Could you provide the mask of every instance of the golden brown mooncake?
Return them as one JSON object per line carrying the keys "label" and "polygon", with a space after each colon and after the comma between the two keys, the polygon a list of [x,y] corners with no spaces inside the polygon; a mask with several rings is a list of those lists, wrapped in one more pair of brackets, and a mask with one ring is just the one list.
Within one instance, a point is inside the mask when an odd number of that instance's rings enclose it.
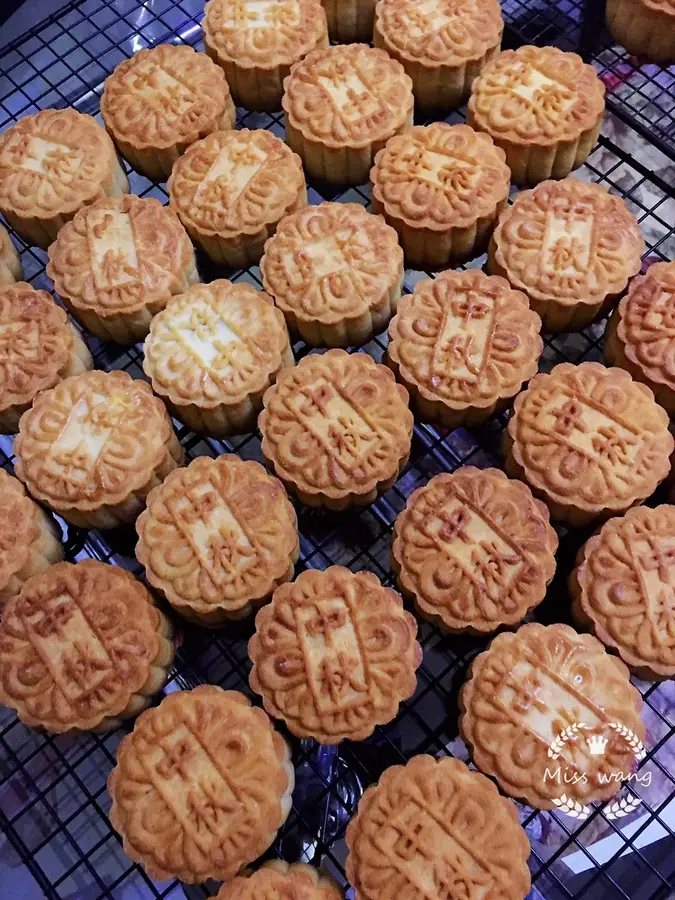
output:
{"label": "golden brown mooncake", "polygon": [[670,457],[675,445],[668,429],[668,415],[656,404],[649,388],[636,382],[622,369],[605,367],[594,361],[578,365],[563,363],[555,366],[550,374],[538,374],[530,382],[528,388],[516,398],[505,436],[506,472],[525,481],[549,506],[552,518],[579,527],[621,513],[649,497],[670,471]]}
{"label": "golden brown mooncake", "polygon": [[489,246],[488,271],[506,277],[513,287],[527,294],[531,306],[542,318],[544,329],[551,332],[577,331],[611,311],[628,284],[629,279],[639,271],[645,246],[636,218],[621,198],[610,194],[604,186],[569,178],[559,182],[548,181],[518,195],[513,204],[503,210]]}
{"label": "golden brown mooncake", "polygon": [[513,802],[501,796],[492,782],[457,759],[449,757],[435,758],[429,755],[414,756],[405,766],[393,766],[385,770],[377,784],[368,788],[359,801],[357,813],[349,823],[346,834],[347,847],[346,876],[353,887],[355,900],[444,900],[482,897],[503,900],[524,900],[530,889],[530,875],[527,864],[530,846],[526,833],[519,824],[517,808]]}
{"label": "golden brown mooncake", "polygon": [[53,519],[32,500],[28,497],[22,483],[0,468],[0,614],[5,602],[20,591],[28,579],[42,572],[64,557],[60,530]]}
{"label": "golden brown mooncake", "polygon": [[0,227],[0,288],[18,281],[21,281],[24,277],[24,271],[20,256],[7,231],[1,224]]}
{"label": "golden brown mooncake", "polygon": [[616,652],[638,677],[659,681],[675,677],[675,594],[673,590],[673,578],[675,563],[675,506],[661,505],[655,508],[640,507],[629,510],[624,516],[611,519],[580,549],[576,568],[569,577],[569,584],[575,618],[583,628],[589,630],[610,650]]}
{"label": "golden brown mooncake", "polygon": [[515,50],[504,50],[488,63],[473,84],[467,111],[467,121],[472,127],[490,134],[496,144],[504,149],[514,183],[521,185],[535,185],[548,178],[562,179],[587,159],[596,144],[605,110],[605,87],[592,66],[584,63],[580,56],[552,47],[523,46]]}
{"label": "golden brown mooncake", "polygon": [[142,50],[119,64],[105,82],[101,103],[101,114],[107,129],[122,156],[138,171],[153,181],[165,181],[170,174],[173,164],[189,145],[215,131],[234,128],[236,113],[224,72],[204,54],[187,45],[162,44]]}
{"label": "golden brown mooncake", "polygon": [[171,206],[177,213],[194,242],[204,250],[213,262],[240,269],[257,264],[262,256],[265,241],[273,234],[281,218],[307,205],[306,187],[300,159],[275,135],[263,129],[235,131],[219,131],[192,145],[176,163],[168,183]]}
{"label": "golden brown mooncake", "polygon": [[255,872],[247,871],[224,884],[213,900],[297,900],[343,900],[344,892],[335,880],[324,872],[312,866],[302,863],[289,864],[279,859],[267,862]]}
{"label": "golden brown mooncake", "polygon": [[228,881],[269,847],[290,812],[294,773],[288,746],[262,709],[252,708],[244,694],[204,684],[192,690],[171,693],[155,708],[146,710],[136,721],[133,731],[123,739],[117,750],[117,764],[108,778],[108,789],[113,801],[109,821],[122,837],[125,852],[134,861],[142,864],[152,879],[165,880],[176,877],[186,883],[200,883],[209,878]]}
{"label": "golden brown mooncake", "polygon": [[632,377],[650,387],[657,401],[671,416],[675,415],[675,262],[659,262],[650,266],[645,275],[634,278],[611,318],[605,331],[605,358],[608,364],[626,369]]}
{"label": "golden brown mooncake", "polygon": [[412,81],[399,62],[390,58],[384,50],[372,48],[364,44],[348,44],[314,51],[292,67],[290,75],[285,79],[282,105],[285,113],[286,139],[289,145],[302,158],[308,177],[339,184],[362,184],[366,182],[375,155],[393,135],[403,132],[412,125],[413,115]]}
{"label": "golden brown mooncake", "polygon": [[198,284],[174,299],[152,321],[144,347],[144,371],[151,379],[153,390],[164,400],[175,415],[195,431],[218,438],[254,430],[264,393],[284,365],[293,365],[294,359],[283,314],[274,306],[272,298],[247,283],[219,279],[208,284]]}
{"label": "golden brown mooncake", "polygon": [[413,600],[419,613],[449,632],[483,634],[520,622],[531,609],[543,600],[556,568],[557,534],[549,523],[549,513],[544,503],[535,499],[527,486],[521,482],[508,479],[502,471],[464,466],[453,473],[439,474],[411,494],[404,509],[395,520],[391,562],[402,594]]}
{"label": "golden brown mooncake", "polygon": [[56,240],[49,248],[48,274],[54,282],[55,289],[71,312],[86,329],[100,338],[126,344],[136,343],[148,335],[151,318],[165,306],[171,296],[182,292],[199,280],[194,249],[184,228],[173,210],[163,206],[158,199],[126,195],[120,198],[103,199],[81,210],[61,230]]}
{"label": "golden brown mooncake", "polygon": [[405,610],[400,596],[393,590],[384,587],[372,572],[353,573],[343,566],[331,566],[324,571],[306,570],[292,583],[283,584],[275,590],[272,600],[256,614],[256,630],[248,645],[249,656],[253,664],[250,676],[250,687],[262,697],[265,710],[275,718],[283,720],[295,737],[312,738],[322,744],[336,744],[345,740],[360,741],[370,736],[377,725],[387,724],[396,717],[401,702],[411,697],[417,685],[416,670],[421,663],[422,651],[416,640],[417,624],[413,616]]}
{"label": "golden brown mooncake", "polygon": [[30,406],[37,394],[69,376],[79,374],[93,367],[92,357],[80,334],[70,322],[65,311],[58,306],[46,291],[36,289],[23,281],[0,289],[0,432],[12,434],[17,432],[20,417]]}
{"label": "golden brown mooncake", "polygon": [[395,311],[400,296],[403,277],[403,255],[395,232],[381,217],[370,214],[358,203],[328,202],[306,208],[282,220],[274,236],[267,242],[260,266],[264,288],[282,311],[292,332],[314,346],[342,347],[362,345],[385,328]]}
{"label": "golden brown mooncake", "polygon": [[56,237],[58,230],[84,206],[105,196],[117,197],[129,191],[129,183],[118,159],[113,143],[102,127],[90,116],[68,109],[46,109],[24,117],[0,135],[0,210],[9,224],[26,242],[46,249]]}
{"label": "golden brown mooncake", "polygon": [[406,266],[421,269],[437,268],[465,261],[485,251],[499,213],[506,205],[509,193],[510,173],[504,161],[504,152],[494,145],[490,137],[462,124],[435,123],[428,126],[417,126],[405,133],[394,137],[377,154],[370,174],[373,211],[384,215],[385,220],[396,229],[404,251]]}
{"label": "golden brown mooncake", "polygon": [[[580,804],[609,799],[621,789],[621,782],[614,773],[634,770],[635,751],[610,723],[630,729],[639,741],[645,740],[645,727],[641,720],[642,698],[630,681],[626,664],[607,653],[595,636],[578,634],[570,625],[528,623],[513,633],[502,633],[492,640],[487,650],[475,657],[460,693],[460,733],[469,747],[474,764],[484,773],[494,778],[503,791],[537,809],[553,809],[563,794]],[[568,726],[581,725],[578,739],[563,742],[558,758],[549,754],[550,745]],[[605,755],[594,754],[586,738],[593,736],[607,740]],[[571,777],[585,772],[586,779]]]}
{"label": "golden brown mooncake", "polygon": [[675,0],[607,0],[606,11],[606,24],[614,39],[633,55],[642,60],[668,65],[675,62]]}
{"label": "golden brown mooncake", "polygon": [[138,542],[135,556],[145,568],[148,580],[182,616],[208,626],[224,625],[229,620],[242,618],[267,601],[277,586],[292,578],[299,551],[296,514],[280,481],[267,473],[258,462],[241,460],[235,455],[224,454],[215,459],[200,456],[186,467],[175,470],[147,497],[147,507],[137,521]]}
{"label": "golden brown mooncake", "polygon": [[65,379],[51,389],[40,393],[29,410],[22,416],[14,445],[16,473],[34,497],[72,524],[87,528],[111,528],[126,522],[134,521],[144,506],[146,495],[183,461],[183,453],[165,408],[146,383],[132,378],[124,371],[92,371]]}
{"label": "golden brown mooncake", "polygon": [[108,732],[121,726],[122,721],[138,714],[163,685],[175,652],[170,622],[155,606],[145,587],[126,570],[91,559],[73,564],[61,562],[28,580],[19,594],[7,601],[0,623],[0,701],[15,710],[23,723],[53,732],[89,731]]}
{"label": "golden brown mooncake", "polygon": [[543,345],[539,332],[541,325],[539,317],[530,309],[525,294],[511,288],[506,280],[497,276],[488,276],[479,270],[471,269],[464,271],[446,271],[433,279],[423,279],[416,283],[413,293],[404,295],[399,302],[397,314],[390,323],[386,361],[409,392],[412,409],[421,420],[453,427],[475,425],[504,409],[526,381],[536,374]]}
{"label": "golden brown mooncake", "polygon": [[373,38],[373,23],[376,0],[321,0],[326,12],[329,36],[332,41],[348,44],[356,42],[370,43]]}
{"label": "golden brown mooncake", "polygon": [[326,15],[320,0],[208,0],[202,25],[206,51],[223,69],[236,104],[250,110],[277,111],[281,106],[284,78],[289,74],[291,66],[313,50],[328,46]]}
{"label": "golden brown mooncake", "polygon": [[263,410],[259,418],[263,455],[278,477],[306,505],[341,510],[369,504],[380,494],[392,487],[409,457],[414,419],[407,405],[408,395],[404,387],[397,385],[391,371],[363,353],[350,354],[334,348],[322,355],[308,355],[295,367],[282,370],[275,384],[265,393]]}
{"label": "golden brown mooncake", "polygon": [[415,104],[426,109],[453,109],[468,98],[473,82],[483,68],[499,51],[503,29],[502,11],[498,0],[379,0],[375,10],[374,39],[375,46],[384,48],[389,55],[401,62],[412,81]]}

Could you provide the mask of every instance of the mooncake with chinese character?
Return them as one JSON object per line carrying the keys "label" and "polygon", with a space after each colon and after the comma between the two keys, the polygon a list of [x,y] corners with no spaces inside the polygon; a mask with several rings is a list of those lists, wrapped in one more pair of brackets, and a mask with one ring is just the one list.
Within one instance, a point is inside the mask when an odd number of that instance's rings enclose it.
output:
{"label": "mooncake with chinese character", "polygon": [[[468,678],[460,692],[460,732],[468,746],[474,763],[482,772],[496,780],[501,790],[537,809],[554,809],[563,795],[580,804],[609,799],[620,790],[622,781],[634,770],[636,757],[634,749],[621,733],[624,728],[633,734],[636,744],[645,740],[646,731],[640,716],[643,704],[641,695],[630,682],[626,664],[608,653],[595,636],[579,634],[568,625],[527,623],[513,633],[503,633],[494,638],[487,650],[473,659]],[[605,750],[599,754],[594,747],[599,743]],[[568,728],[570,737],[560,738]],[[613,773],[625,773],[623,780]]]}
{"label": "mooncake with chinese character", "polygon": [[21,592],[7,601],[0,623],[0,701],[15,710],[23,723],[58,733],[80,731],[108,732],[121,726],[123,721],[139,714],[163,685],[175,653],[170,622],[157,608],[147,589],[126,570],[94,560],[85,560],[75,564],[60,562],[25,582]]}
{"label": "mooncake with chinese character", "polygon": [[499,51],[503,29],[501,6],[497,0],[379,0],[375,11],[374,40],[375,46],[384,48],[392,58],[399,60],[412,80],[415,104],[426,109],[454,109],[467,99],[474,81],[484,67]]}
{"label": "mooncake with chinese character", "polygon": [[64,558],[60,530],[51,516],[28,497],[22,483],[0,468],[0,614],[5,602],[20,591],[28,579],[42,572]]}
{"label": "mooncake with chinese character", "polygon": [[58,306],[46,291],[35,289],[25,282],[19,282],[0,289],[0,432],[10,434],[17,433],[20,417],[30,406],[37,394],[69,376],[79,374],[94,367],[92,357],[79,332],[72,324],[64,310]]}
{"label": "mooncake with chinese character", "polygon": [[155,708],[146,710],[136,721],[133,731],[123,739],[117,750],[117,764],[108,778],[108,789],[112,799],[110,822],[122,838],[124,850],[133,861],[142,864],[151,878],[164,881],[175,877],[188,884],[205,882],[208,878],[229,881],[270,846],[289,813],[295,775],[286,741],[274,730],[264,710],[251,707],[247,697],[236,691],[225,691],[213,685],[202,685],[192,690],[171,693]]}
{"label": "mooncake with chinese character", "polygon": [[519,823],[516,804],[502,796],[490,780],[455,758],[417,755],[405,765],[393,766],[385,770],[377,784],[368,788],[359,801],[357,813],[349,823],[346,834],[347,847],[346,876],[353,887],[355,900],[439,900],[467,898],[499,898],[503,900],[524,900],[530,889],[531,880],[527,862],[531,849],[526,833]]}
{"label": "mooncake with chinese character", "polygon": [[207,284],[198,284],[168,302],[168,306],[153,319],[144,346],[144,371],[150,377],[153,389],[167,404],[175,415],[195,431],[218,438],[254,430],[265,390],[273,383],[280,369],[293,364],[294,360],[284,316],[266,293],[257,291],[251,284],[220,279]]}
{"label": "mooncake with chinese character", "polygon": [[668,415],[655,401],[651,389],[634,381],[623,369],[605,367],[593,361],[577,365],[561,363],[549,373],[535,376],[525,391],[516,398],[504,440],[507,473],[528,483],[535,494],[547,503],[553,519],[575,526],[582,526],[620,514],[649,497],[670,471],[670,457],[675,445],[669,430]]}
{"label": "mooncake with chinese character", "polygon": [[263,396],[264,409],[259,418],[263,454],[277,476],[306,505],[341,510],[369,504],[380,494],[392,487],[409,456],[413,429],[413,417],[408,407],[408,394],[404,387],[396,384],[392,371],[363,353],[349,354],[343,350],[333,349],[322,355],[308,355],[295,367],[282,370],[275,383]]}
{"label": "mooncake with chinese character", "polygon": [[550,525],[548,510],[543,502],[535,499],[523,482],[508,479],[502,471],[464,466],[453,473],[439,474],[411,494],[405,508],[396,519],[392,549],[392,564],[402,594],[412,599],[421,614],[451,633],[485,634],[520,622],[530,610],[543,600],[556,568],[557,534]]}
{"label": "mooncake with chinese character", "polygon": [[401,133],[412,126],[413,116],[412,82],[401,64],[381,49],[371,48],[364,44],[349,44],[313,51],[302,61],[294,65],[284,83],[283,107],[285,115],[286,139],[289,145],[301,157],[309,178],[340,184],[362,184],[366,182],[375,155],[393,135]]}
{"label": "mooncake with chinese character", "polygon": [[135,523],[139,539],[136,549],[137,560],[145,567],[147,579],[182,616],[207,626],[222,626],[230,620],[243,618],[269,600],[276,587],[292,578],[299,551],[296,514],[280,481],[267,473],[258,462],[241,460],[235,455],[224,454],[215,459],[200,456],[184,468],[175,469],[147,498],[147,508]]}
{"label": "mooncake with chinese character", "polygon": [[611,311],[626,288],[629,280],[639,271],[645,246],[636,218],[621,198],[610,194],[604,186],[569,178],[559,182],[548,181],[518,195],[513,204],[501,213],[488,249],[488,272],[506,277],[513,287],[524,292],[528,297],[532,308],[541,316],[544,329],[551,332],[577,331]]}
{"label": "mooncake with chinese character", "polygon": [[55,242],[50,246],[47,272],[54,282],[55,289],[75,318],[90,332],[100,338],[128,345],[140,341],[147,335],[152,317],[163,308],[172,296],[182,292],[199,280],[194,251],[188,235],[174,211],[164,206],[156,199],[126,195],[118,199],[104,199],[82,209],[60,232]]}
{"label": "mooncake with chinese character", "polygon": [[605,88],[593,66],[584,63],[580,56],[551,46],[538,47],[529,45],[501,52],[487,64],[473,83],[467,111],[467,123],[476,129],[488,133],[505,152],[514,183],[521,185],[535,185],[544,180],[564,178],[587,159],[596,144],[605,110]]}
{"label": "mooncake with chinese character", "polygon": [[119,64],[105,81],[101,104],[101,114],[107,129],[122,156],[138,171],[154,181],[165,181],[171,173],[172,165],[189,145],[215,131],[231,129],[235,123],[235,108],[223,71],[205,54],[197,52],[188,45],[162,44],[142,50]]}
{"label": "mooncake with chinese character", "polygon": [[416,126],[406,133],[393,137],[377,155],[371,173],[373,211],[381,214],[397,232],[404,251],[406,266],[418,269],[434,269],[466,261],[484,252],[500,211],[506,206],[509,192],[510,172],[504,160],[504,152],[494,145],[490,137],[462,124],[435,123],[428,126]]}
{"label": "mooncake with chinese character", "polygon": [[422,652],[416,640],[418,626],[413,616],[404,610],[401,598],[395,591],[384,587],[372,572],[353,573],[341,566],[332,566],[323,571],[308,570],[300,574],[295,582],[282,585],[275,590],[271,601],[256,614],[256,632],[249,642],[249,655],[253,664],[249,679],[252,689],[262,696],[264,707],[270,715],[285,722],[291,733],[300,738],[312,738],[322,744],[336,744],[346,739],[357,741],[370,737],[376,726],[388,723],[396,717],[400,703],[412,696],[417,684],[415,672],[421,662]]}
{"label": "mooncake with chinese character", "polygon": [[144,507],[146,495],[183,461],[184,454],[163,403],[153,394],[149,385],[118,370],[108,373],[95,370],[68,378],[38,395],[32,406],[21,418],[14,445],[16,474],[34,498],[74,525],[87,528],[112,528],[135,519]]}
{"label": "mooncake with chinese character", "polygon": [[336,881],[324,872],[312,866],[302,863],[289,864],[280,860],[271,860],[254,872],[248,871],[223,885],[215,900],[297,900],[343,900],[345,894]]}
{"label": "mooncake with chinese character", "polygon": [[284,78],[289,74],[292,65],[314,50],[328,46],[328,37],[326,15],[320,0],[208,0],[202,25],[206,51],[223,69],[236,104],[250,110],[277,111],[281,105]]}
{"label": "mooncake with chinese character", "polygon": [[262,255],[265,242],[274,232],[281,218],[307,205],[305,180],[300,159],[286,144],[269,131],[242,129],[238,131],[219,131],[193,144],[175,163],[168,185],[171,206],[177,213],[193,241],[204,250],[213,262],[236,268],[244,268],[258,263]]}
{"label": "mooncake with chinese character", "polygon": [[385,328],[396,309],[403,279],[403,256],[396,233],[381,217],[370,214],[360,204],[329,202],[306,208],[282,220],[275,235],[267,242],[260,266],[264,288],[282,311],[292,332],[314,346],[342,347],[363,345]]}
{"label": "mooncake with chinese character", "polygon": [[671,416],[675,416],[675,262],[659,262],[650,266],[645,275],[634,278],[607,325],[604,344],[606,363],[626,369],[634,378],[650,387],[658,403],[666,409]]}
{"label": "mooncake with chinese character", "polygon": [[45,249],[53,242],[60,228],[84,206],[104,197],[118,197],[129,191],[129,183],[119,161],[112,141],[103,128],[90,116],[67,109],[46,109],[24,117],[0,135],[0,210],[9,224],[26,242]]}
{"label": "mooncake with chinese character", "polygon": [[661,505],[655,508],[641,507],[629,510],[623,517],[612,518],[580,549],[576,568],[570,576],[569,584],[575,618],[582,627],[592,632],[606,647],[615,652],[640,677],[658,681],[675,677],[675,594],[673,590],[675,571],[675,506]]}
{"label": "mooncake with chinese character", "polygon": [[614,39],[632,55],[641,60],[668,65],[675,63],[675,0],[607,0],[606,13],[606,24]]}
{"label": "mooncake with chinese character", "polygon": [[537,371],[543,343],[539,333],[541,323],[537,314],[530,310],[527,298],[522,292],[512,289],[506,280],[497,276],[487,276],[479,270],[445,271],[433,279],[424,279],[416,283],[413,293],[404,295],[399,302],[397,314],[389,325],[389,340],[386,360],[410,394],[412,408],[419,419],[452,427],[476,425],[505,408],[520,389]]}

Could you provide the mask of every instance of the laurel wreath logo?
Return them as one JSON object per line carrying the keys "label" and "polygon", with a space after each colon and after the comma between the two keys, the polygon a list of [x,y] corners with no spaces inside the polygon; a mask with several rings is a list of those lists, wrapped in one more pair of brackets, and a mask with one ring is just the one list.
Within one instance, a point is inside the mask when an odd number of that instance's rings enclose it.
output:
{"label": "laurel wreath logo", "polygon": [[558,759],[565,743],[569,741],[575,741],[580,730],[589,728],[584,722],[578,722],[564,729],[550,744],[548,750],[548,756],[553,759]]}
{"label": "laurel wreath logo", "polygon": [[623,724],[614,722],[609,722],[608,727],[616,731],[628,743],[632,750],[637,761],[641,761],[646,755],[647,751],[640,739],[633,731]]}
{"label": "laurel wreath logo", "polygon": [[581,804],[570,797],[563,793],[559,798],[553,798],[553,802],[561,811],[574,818],[585,819],[589,816],[592,811],[592,807]]}
{"label": "laurel wreath logo", "polygon": [[[547,751],[550,758],[555,760],[559,758],[566,743],[576,741],[583,730],[589,730],[589,726],[582,722],[578,722],[567,727],[556,736],[550,744]],[[647,750],[639,737],[629,728],[621,723],[615,722],[610,722],[606,725],[623,738],[630,748],[635,758],[639,763],[647,756]],[[625,817],[634,811],[642,802],[642,798],[635,796],[626,796],[609,803],[602,811],[607,819],[617,819]],[[560,797],[552,800],[556,807],[569,816],[581,820],[587,819],[593,810],[592,806],[584,805],[563,793]]]}

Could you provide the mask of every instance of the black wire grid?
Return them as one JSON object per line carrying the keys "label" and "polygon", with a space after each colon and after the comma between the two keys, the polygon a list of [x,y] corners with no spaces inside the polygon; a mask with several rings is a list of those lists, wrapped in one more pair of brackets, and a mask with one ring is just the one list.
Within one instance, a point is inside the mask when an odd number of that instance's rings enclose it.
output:
{"label": "black wire grid", "polygon": [[[0,898],[20,896],[19,881],[27,868],[47,899],[206,897],[216,888],[154,883],[126,857],[108,819],[107,779],[121,736],[53,737],[28,730],[8,710],[0,710],[0,867]],[[651,900],[671,899],[675,872],[675,691],[673,682],[659,685],[635,681],[644,698],[649,752],[641,770],[651,772],[651,786],[631,785],[644,802],[628,819],[609,821],[600,808],[582,823],[560,813],[538,813],[522,805],[519,815],[531,841],[532,898],[565,900],[569,898]],[[332,748],[292,739],[296,776],[293,809],[268,856],[319,863],[344,883],[344,830],[363,790],[387,768],[419,753],[468,755],[457,730],[457,693],[472,657],[486,645],[485,639],[446,637],[421,620],[419,637],[425,651],[416,692],[391,725],[378,729],[369,741]],[[185,42],[200,48],[203,0],[78,0],[31,30],[0,55],[0,129],[41,108],[71,106],[97,116],[104,79],[120,61],[142,48],[162,42]],[[661,150],[674,146],[675,73],[646,66],[609,94],[620,120],[609,114],[598,146],[577,176],[602,183],[625,200],[638,218],[648,245],[647,261],[675,258],[675,172],[626,122],[631,118],[662,136]],[[387,584],[393,584],[389,561],[392,524],[412,491],[435,474],[465,465],[500,465],[501,416],[473,431],[416,426],[410,462],[394,488],[370,507],[357,513],[331,514],[298,507],[301,547],[298,571],[341,563],[354,571],[372,570]],[[184,624],[181,644],[166,692],[211,682],[249,694],[247,644],[253,626],[249,621],[219,633]],[[505,0],[506,43],[533,41],[580,49],[589,33],[580,0]],[[85,532],[63,526],[68,559],[97,558],[138,572],[132,527],[112,533]],[[546,340],[541,366],[545,371],[561,361],[602,360],[603,322],[578,333]],[[535,617],[542,622],[569,621],[569,604],[563,583],[577,548],[587,536],[576,532],[562,536],[558,577]],[[228,452],[260,460],[258,435],[223,443],[198,437],[175,423],[189,459]],[[98,368],[123,369],[142,379],[141,348],[126,348],[90,340]],[[37,288],[52,288],[45,274],[46,253],[24,245],[15,234],[28,278]],[[622,50],[591,28],[600,53],[595,62],[605,75],[623,60]],[[265,127],[283,137],[282,117],[238,111],[238,126]],[[310,186],[309,202],[338,199],[369,204],[367,187],[321,195]],[[168,200],[164,187],[130,171],[133,193]],[[12,471],[12,438],[0,438],[0,465]],[[261,286],[256,267],[229,276]],[[385,343],[379,337],[364,349],[380,361]],[[405,290],[426,274],[406,271]],[[202,265],[204,280],[224,275]],[[455,112],[447,121],[462,121],[463,115]]]}

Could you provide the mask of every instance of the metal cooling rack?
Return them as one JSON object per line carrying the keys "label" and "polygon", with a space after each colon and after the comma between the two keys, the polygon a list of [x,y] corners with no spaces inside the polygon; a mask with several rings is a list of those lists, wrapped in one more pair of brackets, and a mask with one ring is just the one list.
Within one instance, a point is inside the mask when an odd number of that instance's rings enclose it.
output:
{"label": "metal cooling rack", "polygon": [[[126,857],[108,821],[106,782],[121,736],[54,737],[29,731],[6,710],[0,712],[0,899],[36,896],[28,871],[46,898],[78,900],[203,897],[215,892],[215,885],[194,887],[154,883]],[[418,674],[418,690],[391,725],[378,729],[371,740],[328,749],[309,741],[291,740],[296,771],[293,811],[268,855],[320,863],[344,882],[344,828],[363,790],[388,767],[421,752],[468,758],[457,730],[457,692],[471,658],[485,646],[486,640],[442,636],[434,627],[420,621],[424,660]],[[613,823],[598,810],[585,822],[520,806],[520,817],[531,841],[532,899],[671,900],[675,865],[675,684],[656,685],[635,681],[644,698],[650,750],[643,767],[653,772],[650,789],[637,788],[644,803],[630,818]],[[24,35],[0,56],[0,129],[41,108],[70,106],[97,116],[103,81],[117,63],[140,49],[161,42],[184,42],[200,47],[203,0],[77,0]],[[417,426],[409,464],[394,488],[365,511],[340,515],[298,508],[301,543],[299,570],[338,564],[374,571],[386,584],[393,584],[389,563],[391,528],[409,493],[437,473],[466,465],[498,465],[503,418],[497,417],[473,432]],[[633,100],[612,97],[623,106],[623,122],[608,115],[600,143],[577,176],[602,183],[625,200],[641,222],[650,260],[675,258],[675,193],[666,161],[625,124]],[[246,644],[253,628],[250,622],[217,633],[186,625],[167,692],[212,682],[249,694]],[[505,0],[505,13],[512,27],[509,39],[555,42],[568,49],[582,46],[583,19],[579,1]],[[133,527],[108,534],[63,528],[68,560],[92,557],[136,570]],[[541,369],[547,370],[560,361],[602,360],[602,323],[583,332],[546,340]],[[564,580],[585,533],[564,535],[558,559],[561,573],[535,617],[545,623],[570,619]],[[258,435],[223,443],[198,438],[176,422],[188,458],[234,451],[245,458],[261,458]],[[92,340],[91,344],[98,368],[126,370],[142,378],[140,347],[127,350]],[[52,288],[45,274],[46,254],[24,245],[15,234],[28,278],[37,288]],[[266,127],[283,137],[281,117],[239,111],[238,126]],[[369,204],[368,188],[320,194],[310,188],[310,203],[333,198]],[[168,200],[164,188],[130,172],[132,191]],[[664,134],[672,124],[675,101],[666,86],[657,102],[664,107]],[[12,470],[12,438],[0,438],[0,464]],[[260,285],[258,267],[229,275]],[[385,348],[381,337],[364,348],[379,361]],[[407,271],[404,289],[409,291],[425,273]],[[648,67],[638,77],[655,86],[661,76]],[[204,264],[204,281],[217,275]],[[635,81],[631,88],[637,96],[642,89]],[[447,121],[462,121],[459,112]]]}

